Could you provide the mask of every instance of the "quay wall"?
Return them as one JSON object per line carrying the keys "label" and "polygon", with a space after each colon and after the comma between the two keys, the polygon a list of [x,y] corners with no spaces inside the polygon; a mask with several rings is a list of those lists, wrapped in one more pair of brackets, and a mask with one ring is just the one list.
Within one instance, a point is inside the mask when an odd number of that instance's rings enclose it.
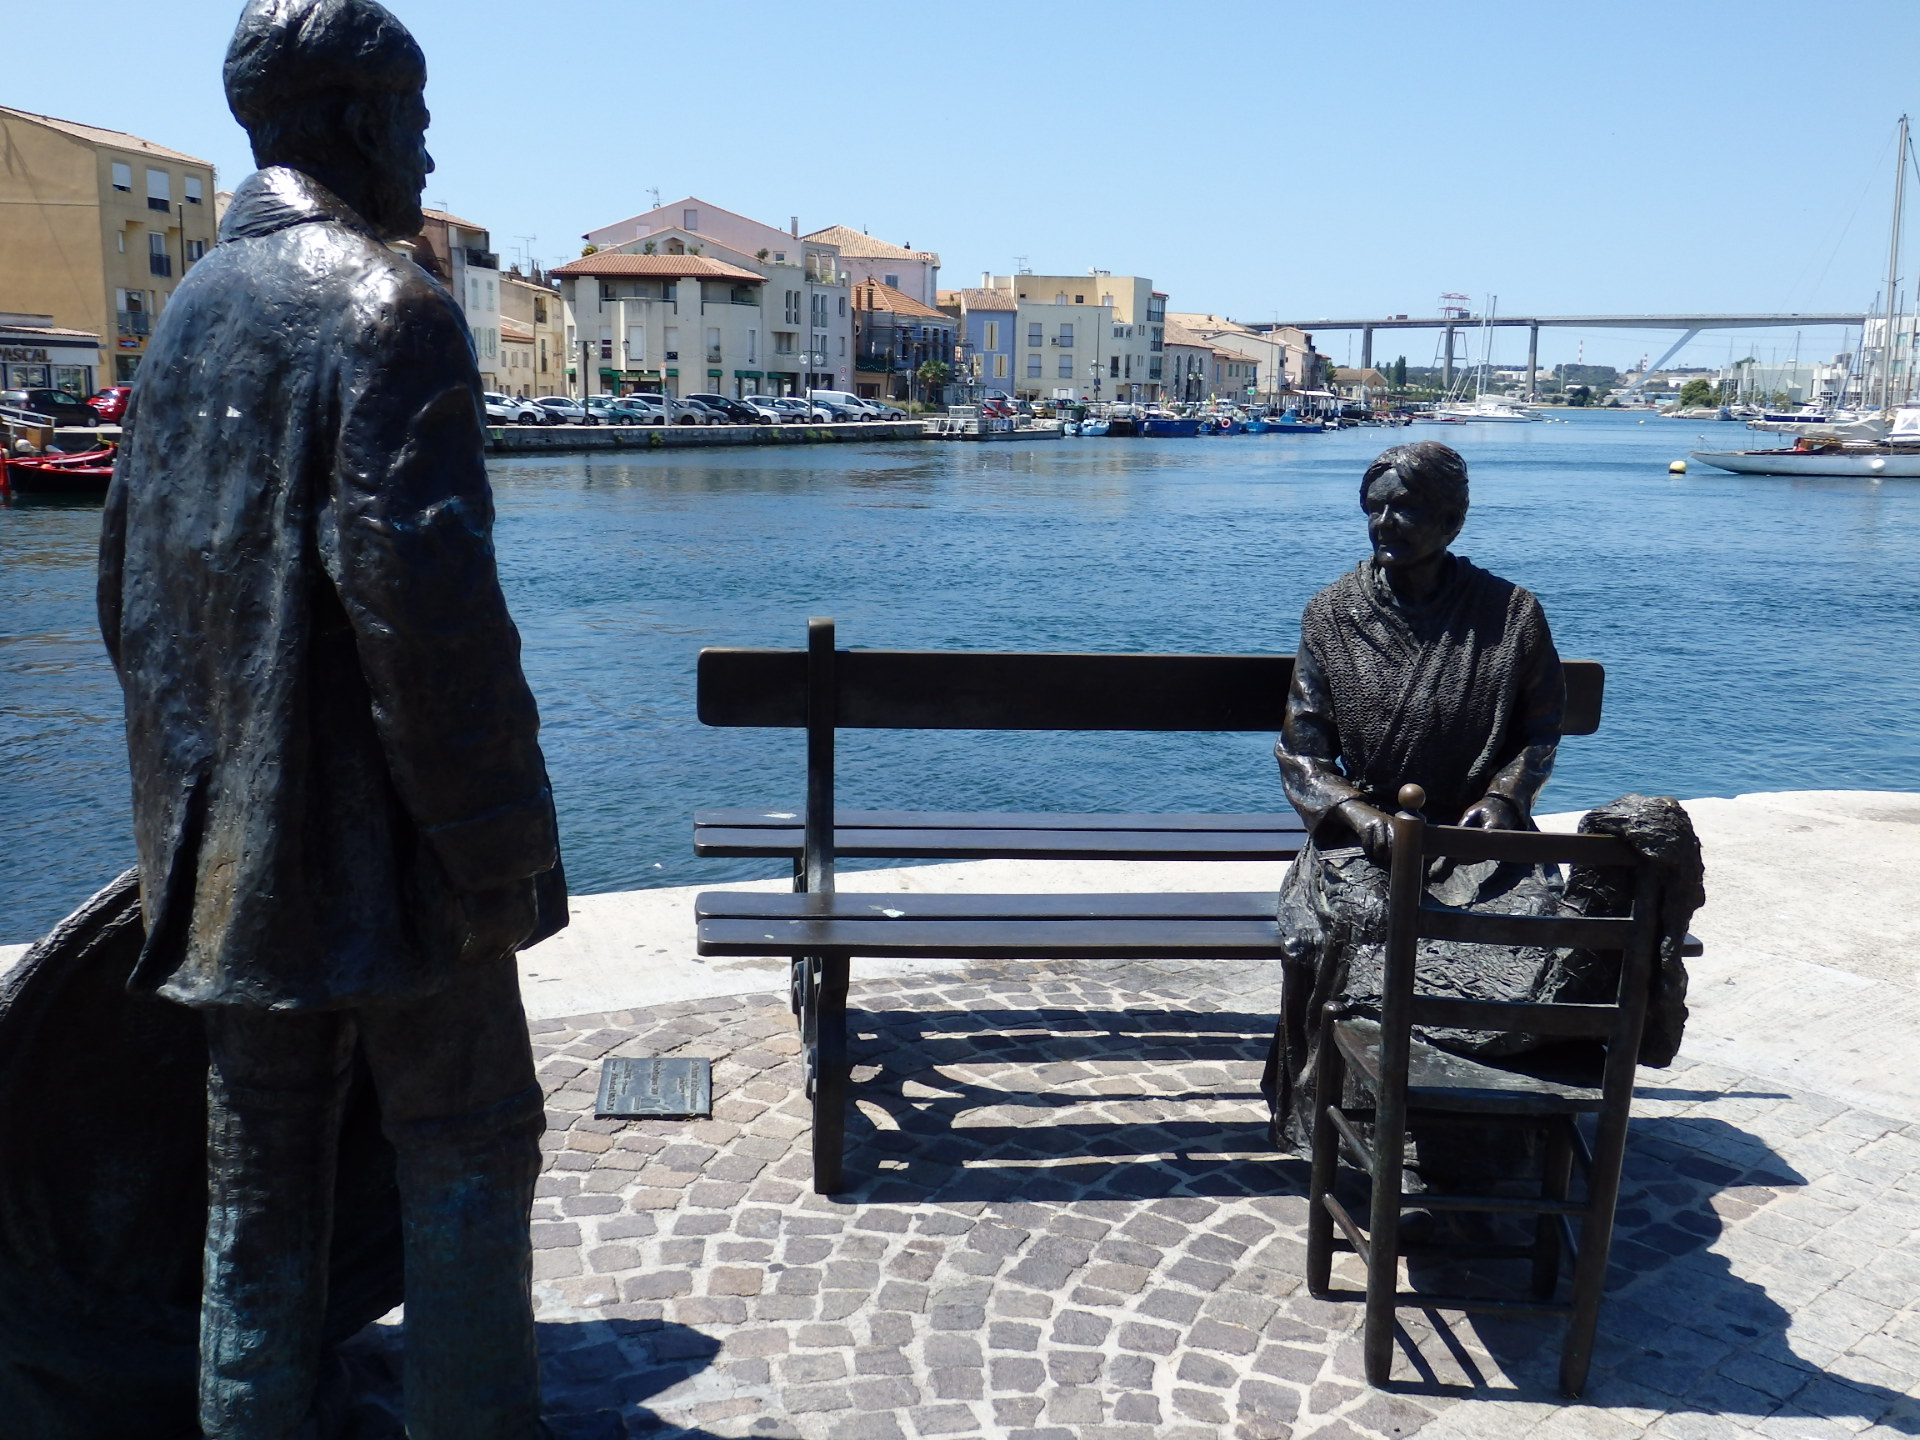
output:
{"label": "quay wall", "polygon": [[925,428],[920,420],[803,425],[649,426],[509,426],[487,427],[487,448],[494,453],[549,453],[608,450],[910,440],[924,439]]}

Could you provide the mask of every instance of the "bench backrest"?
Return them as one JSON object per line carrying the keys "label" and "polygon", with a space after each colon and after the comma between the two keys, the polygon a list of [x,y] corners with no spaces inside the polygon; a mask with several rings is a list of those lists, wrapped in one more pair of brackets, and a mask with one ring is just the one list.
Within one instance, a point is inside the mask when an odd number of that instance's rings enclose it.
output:
{"label": "bench backrest", "polygon": [[[837,650],[834,657],[834,726],[845,729],[926,729],[1279,732],[1294,664],[1291,655],[1215,655]],[[700,721],[719,727],[802,728],[807,724],[808,652],[802,649],[707,648],[699,654],[697,697]],[[1593,661],[1565,661],[1567,704],[1562,733],[1583,736],[1599,728],[1604,685],[1604,667]]]}

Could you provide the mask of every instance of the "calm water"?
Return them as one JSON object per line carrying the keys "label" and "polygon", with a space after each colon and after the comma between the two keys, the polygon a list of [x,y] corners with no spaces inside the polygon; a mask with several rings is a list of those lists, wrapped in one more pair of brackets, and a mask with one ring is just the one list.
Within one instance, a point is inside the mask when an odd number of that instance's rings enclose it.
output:
{"label": "calm water", "polygon": [[[1357,477],[1372,454],[1400,438],[1445,438],[1473,468],[1474,506],[1460,550],[1541,596],[1564,654],[1603,660],[1610,674],[1602,733],[1568,741],[1546,803],[1568,809],[1637,789],[1691,796],[1813,786],[1919,790],[1920,482],[1797,481],[1665,471],[1705,428],[1718,446],[1749,438],[1733,426],[1577,414],[1568,424],[1351,431],[1329,436],[846,447],[502,461],[494,469],[503,575],[541,704],[571,883],[581,892],[735,879],[778,870],[763,863],[692,857],[688,812],[708,804],[799,804],[803,749],[794,735],[704,729],[694,718],[694,656],[704,644],[800,646],[809,614],[836,616],[843,645],[886,647],[1289,652],[1303,601],[1363,553]],[[22,502],[0,513],[0,806],[8,880],[0,895],[0,942],[29,940],[132,859],[118,695],[94,628],[91,599],[98,507]],[[841,803],[939,808],[1278,809],[1284,805],[1266,738],[943,733],[844,737]]]}

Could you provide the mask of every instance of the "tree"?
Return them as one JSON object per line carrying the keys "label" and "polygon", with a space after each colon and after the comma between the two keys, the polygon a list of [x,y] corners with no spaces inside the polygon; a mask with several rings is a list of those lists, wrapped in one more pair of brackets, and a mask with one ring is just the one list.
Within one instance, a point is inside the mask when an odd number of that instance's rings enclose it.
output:
{"label": "tree", "polygon": [[581,254],[583,258],[597,253],[600,247],[591,243],[589,243],[583,246]]}
{"label": "tree", "polygon": [[1393,363],[1390,376],[1392,388],[1396,390],[1405,390],[1407,382],[1407,363],[1405,355],[1401,355]]}
{"label": "tree", "polygon": [[1694,378],[1684,383],[1679,396],[1679,403],[1682,407],[1690,408],[1716,406],[1720,403],[1718,387],[1714,383],[1703,378]]}

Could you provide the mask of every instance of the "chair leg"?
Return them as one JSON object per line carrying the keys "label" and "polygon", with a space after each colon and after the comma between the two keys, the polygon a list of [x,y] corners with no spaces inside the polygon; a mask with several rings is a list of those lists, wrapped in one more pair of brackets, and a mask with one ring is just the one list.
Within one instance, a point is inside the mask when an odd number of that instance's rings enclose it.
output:
{"label": "chair leg", "polygon": [[1405,1131],[1376,1123],[1374,1128],[1371,1208],[1368,1235],[1369,1250],[1363,1345],[1365,1374],[1370,1385],[1382,1388],[1390,1382],[1395,1330],[1395,1303],[1399,1280],[1400,1197],[1404,1161]]}
{"label": "chair leg", "polygon": [[813,1103],[812,1148],[814,1192],[833,1195],[843,1189],[842,1166],[849,1069],[846,1036],[846,1003],[849,980],[849,959],[844,954],[816,957],[818,968],[814,992]]}
{"label": "chair leg", "polygon": [[1332,1193],[1338,1171],[1339,1137],[1327,1110],[1341,1101],[1344,1085],[1344,1068],[1331,1032],[1331,1012],[1320,1028],[1314,1066],[1314,1122],[1312,1130],[1307,1249],[1307,1282],[1311,1295],[1325,1295],[1331,1287],[1334,1221],[1326,1206],[1326,1197]]}
{"label": "chair leg", "polygon": [[[1590,1366],[1600,1307],[1603,1299],[1625,1146],[1624,1115],[1616,1127],[1609,1127],[1603,1122],[1594,1147],[1594,1161],[1588,1183],[1588,1209],[1580,1228],[1579,1247],[1573,1274],[1573,1309],[1563,1350],[1559,1386],[1568,1398],[1578,1398],[1584,1388]],[[1609,1136],[1608,1129],[1617,1128],[1617,1133]]]}
{"label": "chair leg", "polygon": [[[1560,1216],[1543,1213],[1535,1218],[1532,1289],[1536,1298],[1547,1299],[1553,1295],[1558,1281],[1560,1253]],[[1542,1181],[1541,1197],[1550,1200],[1565,1200],[1568,1194],[1572,1161],[1572,1138],[1567,1128],[1574,1122],[1565,1118],[1554,1121],[1548,1128],[1548,1144]]]}

